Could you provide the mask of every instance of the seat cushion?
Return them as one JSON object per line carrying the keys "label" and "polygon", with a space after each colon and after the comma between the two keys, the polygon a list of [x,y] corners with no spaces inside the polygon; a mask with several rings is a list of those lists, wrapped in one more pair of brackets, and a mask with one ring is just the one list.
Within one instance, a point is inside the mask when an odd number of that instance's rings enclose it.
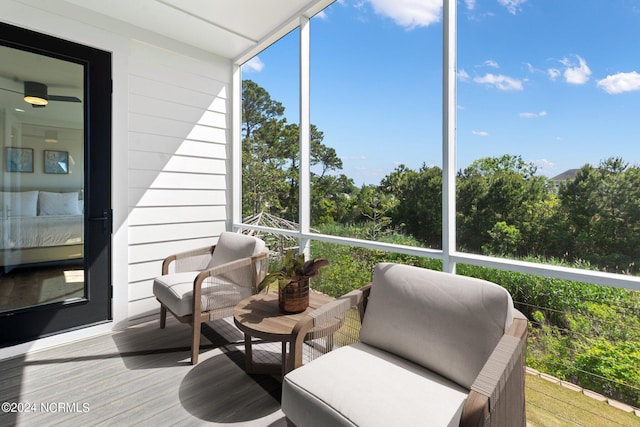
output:
{"label": "seat cushion", "polygon": [[283,381],[281,410],[295,425],[324,427],[329,426],[409,426],[426,425],[434,427],[441,426],[458,426],[468,391],[456,384],[407,360],[362,343],[358,343],[351,346],[339,348],[287,374]]}
{"label": "seat cushion", "polygon": [[[201,272],[197,271],[168,274],[154,279],[153,288],[153,292],[157,299],[160,301],[175,314],[179,316],[191,315],[193,304],[193,284],[196,276]],[[205,281],[203,286],[201,299],[202,311],[224,311],[225,309],[232,308],[241,300],[250,295],[250,289],[239,287],[227,280],[216,276],[211,283]]]}
{"label": "seat cushion", "polygon": [[512,322],[514,309],[511,297],[505,289],[491,282],[405,265],[381,263],[374,270],[373,283],[360,335],[361,341],[403,357],[456,382],[468,390],[498,342]]}

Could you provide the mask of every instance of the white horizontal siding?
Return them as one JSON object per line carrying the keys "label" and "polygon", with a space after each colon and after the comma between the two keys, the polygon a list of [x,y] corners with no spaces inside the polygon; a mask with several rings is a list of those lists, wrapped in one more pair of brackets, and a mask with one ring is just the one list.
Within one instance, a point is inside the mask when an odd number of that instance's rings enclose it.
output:
{"label": "white horizontal siding", "polygon": [[129,139],[129,149],[132,150],[146,152],[165,153],[175,155],[194,156],[223,159],[226,158],[226,147],[225,143],[215,143],[189,140],[182,138],[160,135],[155,135],[136,133],[131,133]]}
{"label": "white horizontal siding", "polygon": [[138,185],[142,184],[144,188],[154,188],[177,189],[183,188],[204,189],[209,189],[213,188],[225,190],[226,186],[226,177],[223,175],[213,175],[189,173],[169,172],[162,172],[158,173],[154,171],[138,170],[129,170],[129,177],[130,181],[138,183]]}
{"label": "white horizontal siding", "polygon": [[[191,89],[168,84],[165,82],[150,80],[146,78],[134,75],[129,75],[129,81],[131,86],[130,91],[131,96],[143,97],[150,100],[157,99],[161,99],[173,101],[177,105],[182,105],[195,106],[217,112],[223,113],[227,112],[225,90],[224,84],[220,82],[212,82],[206,89],[219,95],[212,99],[211,94],[199,89]],[[143,107],[140,111],[144,111]]]}
{"label": "white horizontal siding", "polygon": [[[226,173],[226,161],[222,159],[213,159],[209,158],[171,155],[166,153],[156,153],[142,152],[130,150],[129,155],[129,169],[140,169],[156,171],[157,173],[166,172],[216,173],[223,175]],[[138,183],[131,183],[134,185]]]}
{"label": "white horizontal siding", "polygon": [[129,265],[128,269],[128,273],[130,280],[130,284],[135,284],[138,282],[153,280],[153,279],[161,274],[162,268],[162,260],[152,261],[143,263],[133,264]]}
{"label": "white horizontal siding", "polygon": [[131,95],[129,104],[131,111],[139,111],[150,116],[189,123],[198,123],[202,125],[222,128],[226,128],[226,116],[224,112],[208,111],[196,106],[179,104],[172,100],[155,99],[139,95]]}
{"label": "white horizontal siding", "polygon": [[136,301],[143,300],[147,299],[147,295],[151,294],[153,289],[153,280],[152,279],[136,283],[132,283],[129,287],[129,301]]}
{"label": "white horizontal siding", "polygon": [[141,225],[164,224],[179,222],[201,222],[209,220],[212,218],[224,218],[226,214],[226,206],[176,206],[174,207],[153,207],[139,208],[132,210],[129,216],[129,226]]}
{"label": "white horizontal siding", "polygon": [[201,125],[197,123],[192,123],[171,119],[150,116],[145,113],[129,113],[130,131],[150,134],[155,135],[170,136],[209,142],[226,143],[226,130],[218,128]]}
{"label": "white horizontal siding", "polygon": [[227,225],[229,142],[227,87],[230,83],[231,67],[228,61],[213,57],[210,61],[191,57],[146,43],[132,42],[129,76],[128,206],[129,316],[134,319],[146,316],[159,307],[152,294],[152,280],[161,273],[161,261],[170,254],[213,244]]}
{"label": "white horizontal siding", "polygon": [[189,250],[196,248],[205,247],[214,244],[217,239],[209,237],[210,238],[203,238],[175,241],[169,242],[153,243],[142,245],[130,245],[128,249],[128,253],[130,265],[136,263],[141,263],[162,260],[167,256],[171,254]]}
{"label": "white horizontal siding", "polygon": [[215,191],[195,190],[163,190],[131,188],[129,194],[130,206],[138,207],[159,206],[206,206],[227,205],[226,195],[226,191],[222,190]]}
{"label": "white horizontal siding", "polygon": [[167,224],[143,226],[130,227],[129,232],[129,244],[131,245],[170,241],[199,238],[203,236],[212,237],[220,234],[224,229],[225,224],[222,220],[221,222],[208,222]]}

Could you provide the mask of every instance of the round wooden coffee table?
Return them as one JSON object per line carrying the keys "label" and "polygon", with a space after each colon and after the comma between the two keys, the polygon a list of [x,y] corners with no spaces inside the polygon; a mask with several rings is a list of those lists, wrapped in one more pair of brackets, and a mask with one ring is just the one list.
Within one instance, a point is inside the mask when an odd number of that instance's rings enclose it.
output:
{"label": "round wooden coffee table", "polygon": [[[281,373],[283,376],[300,365],[302,360],[302,339],[296,344],[296,331],[300,331],[303,325],[313,321],[309,314],[318,308],[334,300],[333,298],[323,294],[311,291],[309,295],[309,307],[301,313],[290,314],[282,312],[278,306],[278,293],[262,293],[254,295],[243,300],[234,308],[234,323],[244,334],[246,372],[252,374],[266,374]],[[258,338],[269,341],[282,343],[281,364],[254,362],[252,351],[252,337]],[[305,340],[327,337],[329,350],[332,345],[332,334],[342,326],[343,320],[336,318],[334,322],[311,328],[305,335]],[[289,349],[287,352],[287,343],[289,343]]]}

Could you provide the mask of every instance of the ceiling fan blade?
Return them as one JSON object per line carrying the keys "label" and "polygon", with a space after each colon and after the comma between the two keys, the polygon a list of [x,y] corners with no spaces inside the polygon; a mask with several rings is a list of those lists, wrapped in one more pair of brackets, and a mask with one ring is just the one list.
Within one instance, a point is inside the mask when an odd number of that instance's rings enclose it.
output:
{"label": "ceiling fan blade", "polygon": [[49,102],[50,101],[57,101],[68,102],[81,103],[81,101],[79,98],[70,96],[50,95],[48,95]]}
{"label": "ceiling fan blade", "polygon": [[23,94],[23,92],[22,91],[18,91],[6,88],[4,88],[0,87],[0,90],[2,90],[15,93],[19,94]]}

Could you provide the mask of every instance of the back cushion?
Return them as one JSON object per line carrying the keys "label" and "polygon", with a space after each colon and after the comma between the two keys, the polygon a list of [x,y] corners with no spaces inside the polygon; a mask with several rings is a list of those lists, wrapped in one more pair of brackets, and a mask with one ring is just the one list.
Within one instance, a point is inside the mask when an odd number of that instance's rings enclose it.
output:
{"label": "back cushion", "polygon": [[[260,239],[242,234],[230,232],[222,232],[217,243],[211,259],[207,268],[211,268],[233,261],[253,256],[266,251],[265,242]],[[245,282],[244,285],[249,285],[246,281],[252,277],[252,273],[249,265],[248,267],[226,273],[224,277],[235,283]]]}
{"label": "back cushion", "polygon": [[263,251],[266,246],[262,240],[242,234],[230,232],[223,232],[220,236],[208,267],[209,268],[215,267],[226,263],[255,255]]}
{"label": "back cushion", "polygon": [[456,382],[465,388],[469,388],[500,339],[511,324],[513,317],[513,305],[511,297],[505,289],[493,283],[477,279],[398,264],[382,263],[375,267],[370,297],[360,335],[361,341],[405,358]]}

